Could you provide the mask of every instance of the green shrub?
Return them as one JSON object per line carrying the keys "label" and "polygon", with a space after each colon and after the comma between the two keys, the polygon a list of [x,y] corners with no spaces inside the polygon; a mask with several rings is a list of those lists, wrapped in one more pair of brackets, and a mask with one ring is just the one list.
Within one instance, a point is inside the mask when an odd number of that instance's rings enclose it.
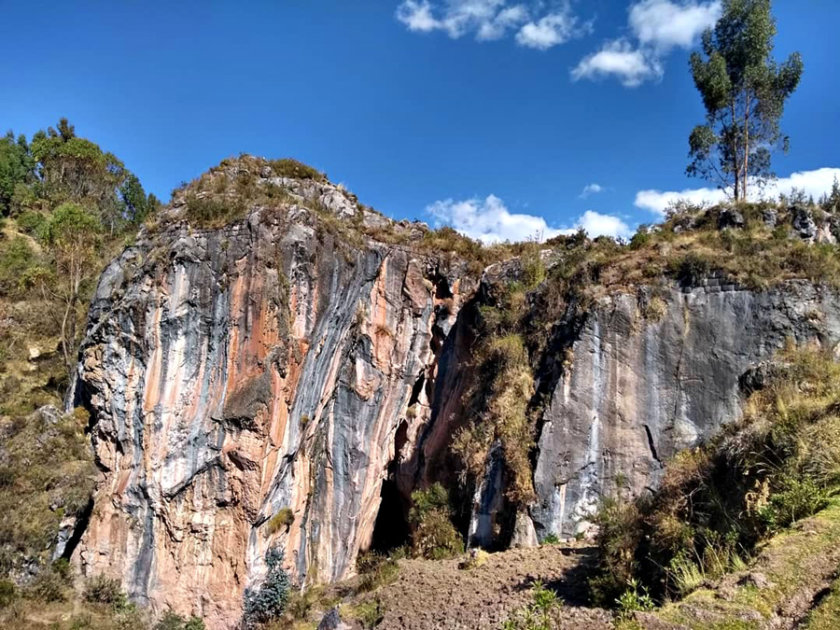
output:
{"label": "green shrub", "polygon": [[284,158],[268,161],[271,167],[277,177],[282,177],[300,179],[308,179],[318,181],[323,181],[327,178],[323,173],[312,167],[296,160],[289,158]]}
{"label": "green shrub", "polygon": [[435,483],[426,490],[418,490],[411,494],[412,504],[409,515],[409,522],[412,528],[412,551],[415,556],[423,557],[429,559],[442,559],[463,553],[464,547],[463,541],[460,535],[452,524],[448,493],[439,483]]}
{"label": "green shrub", "polygon": [[122,589],[120,581],[116,579],[109,578],[104,575],[100,574],[88,580],[85,585],[83,593],[84,600],[91,603],[108,605],[116,609],[121,609],[125,607],[128,599]]}
{"label": "green shrub", "polygon": [[246,210],[246,197],[238,196],[232,199],[228,199],[205,195],[200,197],[193,192],[186,195],[186,218],[191,222],[203,227],[220,227],[244,217]]}
{"label": "green shrub", "polygon": [[288,528],[294,521],[294,514],[290,507],[283,507],[268,521],[267,529],[269,534],[273,534],[284,528]]}
{"label": "green shrub", "polygon": [[357,604],[346,611],[348,616],[359,621],[362,626],[365,630],[373,629],[381,623],[384,618],[385,608],[380,599],[377,598]]}
{"label": "green shrub", "polygon": [[540,580],[533,583],[532,592],[532,603],[515,611],[502,625],[502,630],[549,630],[560,627],[560,618],[562,611],[562,602],[557,596],[555,592],[545,587]]}
{"label": "green shrub", "polygon": [[644,248],[651,240],[651,235],[647,225],[640,225],[635,233],[632,237],[629,244],[630,249],[637,250]]}
{"label": "green shrub", "polygon": [[34,235],[38,233],[41,227],[46,221],[46,216],[40,212],[28,210],[20,214],[20,215],[17,219],[17,223],[20,229],[27,234]]}
{"label": "green shrub", "polygon": [[636,503],[623,503],[608,497],[603,500],[595,519],[598,529],[597,537],[599,561],[599,573],[588,580],[593,602],[603,606],[611,604],[624,590],[636,571],[638,566],[636,558],[643,534],[640,506]]}
{"label": "green shrub", "polygon": [[37,257],[25,237],[16,237],[7,243],[0,241],[0,295],[16,294],[23,288],[29,272],[37,263]]}
{"label": "green shrub", "polygon": [[669,272],[684,286],[688,287],[697,285],[708,276],[711,270],[711,265],[707,259],[695,253],[689,253],[680,259],[673,261],[669,264]]}
{"label": "green shrub", "polygon": [[246,628],[254,628],[259,625],[280,617],[283,613],[288,602],[291,583],[289,576],[282,568],[282,552],[276,548],[272,548],[267,552],[266,559],[268,570],[264,582],[257,590],[247,589],[245,593],[245,597],[243,621]]}
{"label": "green shrub", "polygon": [[554,545],[559,543],[560,541],[559,537],[555,533],[551,532],[542,539],[541,544],[550,545]]}
{"label": "green shrub", "polygon": [[71,581],[69,566],[66,560],[61,559],[42,569],[26,590],[26,596],[45,602],[62,602],[67,600]]}
{"label": "green shrub", "polygon": [[648,611],[655,608],[655,604],[646,587],[640,585],[634,580],[629,580],[627,589],[616,601],[619,619],[624,620],[632,619],[633,613],[641,611]]}
{"label": "green shrub", "polygon": [[205,625],[201,619],[193,616],[188,619],[169,611],[154,625],[154,630],[205,630]]}
{"label": "green shrub", "polygon": [[365,592],[373,590],[381,586],[392,582],[397,578],[399,571],[399,566],[396,558],[387,556],[373,551],[359,553],[356,563],[356,569],[360,576],[358,588],[359,592]]}
{"label": "green shrub", "polygon": [[828,492],[811,479],[791,476],[785,476],[778,491],[771,496],[769,504],[762,513],[762,517],[770,530],[787,526],[800,519],[812,515],[827,506],[829,496]]}
{"label": "green shrub", "polygon": [[16,588],[14,583],[8,580],[2,579],[4,580],[0,580],[0,609],[7,607],[13,602],[16,596]]}
{"label": "green shrub", "polygon": [[542,259],[540,245],[537,242],[529,243],[520,256],[520,261],[522,277],[522,282],[528,290],[535,288],[545,280],[546,274],[545,264]]}
{"label": "green shrub", "polygon": [[668,572],[669,577],[674,586],[675,592],[680,596],[684,596],[696,589],[706,580],[706,576],[702,568],[687,552],[684,551],[677,554],[669,563]]}

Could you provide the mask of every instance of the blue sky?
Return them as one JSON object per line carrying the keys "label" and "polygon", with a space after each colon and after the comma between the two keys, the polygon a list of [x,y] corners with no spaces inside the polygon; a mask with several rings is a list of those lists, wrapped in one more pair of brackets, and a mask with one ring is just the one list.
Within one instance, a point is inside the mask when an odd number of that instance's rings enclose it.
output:
{"label": "blue sky", "polygon": [[[583,225],[593,232],[625,234],[638,223],[654,221],[673,190],[697,197],[706,183],[684,177],[688,132],[703,119],[702,107],[687,70],[688,53],[702,27],[714,20],[718,5],[710,0],[292,0],[265,2],[0,2],[0,126],[29,135],[67,115],[80,133],[121,157],[150,190],[167,200],[171,189],[229,156],[244,152],[272,157],[293,156],[317,166],[379,210],[393,217],[449,222],[468,233],[486,238],[515,238]],[[840,2],[829,0],[775,0],[773,9],[778,21],[777,58],[799,49],[806,65],[802,83],[788,104],[783,127],[793,140],[790,155],[775,158],[777,173],[812,192],[829,185],[840,163],[840,77],[835,66],[840,56]]]}

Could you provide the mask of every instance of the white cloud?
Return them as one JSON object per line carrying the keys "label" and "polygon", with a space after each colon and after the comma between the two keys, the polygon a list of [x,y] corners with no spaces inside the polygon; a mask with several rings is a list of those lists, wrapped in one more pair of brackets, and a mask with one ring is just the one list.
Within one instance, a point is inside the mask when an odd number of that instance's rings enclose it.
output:
{"label": "white cloud", "polygon": [[653,189],[639,191],[636,195],[634,205],[660,215],[664,215],[666,208],[675,202],[683,200],[696,205],[701,205],[717,203],[725,199],[726,195],[722,190],[709,188],[700,188],[696,189],[688,189],[681,191],[661,191]]}
{"label": "white cloud", "polygon": [[626,223],[616,216],[602,214],[588,209],[578,220],[576,224],[576,228],[581,228],[585,230],[590,237],[605,236],[610,236],[616,238],[627,238],[631,236],[632,231]]}
{"label": "white cloud", "polygon": [[529,22],[520,29],[516,36],[516,40],[520,45],[541,50],[546,50],[554,46],[562,44],[574,38],[590,32],[591,24],[580,24],[567,6],[562,12],[549,14],[536,21]]}
{"label": "white cloud", "polygon": [[576,81],[584,78],[592,80],[609,77],[616,78],[626,87],[636,87],[647,81],[661,79],[664,73],[663,64],[664,57],[675,47],[688,49],[694,45],[702,32],[715,24],[721,13],[721,4],[719,0],[700,2],[696,0],[640,0],[629,8],[628,24],[633,40],[624,38],[606,42],[600,50],[583,58],[571,72],[572,79]]}
{"label": "white cloud", "polygon": [[416,1],[414,0],[407,0],[398,7],[396,15],[398,20],[405,24],[409,30],[417,32],[429,32],[440,27],[440,23],[433,17],[431,5],[425,0]]}
{"label": "white cloud", "polygon": [[[789,176],[771,181],[762,190],[755,186],[748,191],[750,199],[771,199],[783,194],[789,194],[795,189],[817,199],[830,190],[836,177],[840,182],[840,168],[821,168],[816,170],[795,172]],[[726,199],[727,195],[723,190],[708,188],[698,188],[679,191],[642,190],[638,192],[635,199],[635,206],[662,215],[670,204],[679,200],[685,200],[697,205],[718,203]]]}
{"label": "white cloud", "polygon": [[594,194],[600,193],[604,191],[604,187],[597,183],[592,183],[585,186],[579,196],[580,199],[585,199]]}
{"label": "white cloud", "polygon": [[629,25],[641,45],[648,45],[664,52],[674,47],[689,48],[693,46],[703,31],[714,26],[721,14],[721,5],[720,1],[676,3],[669,0],[644,0],[632,6],[629,12]]}
{"label": "white cloud", "polygon": [[482,22],[479,26],[476,35],[476,39],[484,41],[495,40],[503,38],[509,30],[527,21],[528,17],[528,10],[522,5],[517,5],[500,10],[493,19]]}
{"label": "white cloud", "polygon": [[509,241],[520,241],[532,238],[550,238],[562,232],[548,226],[544,218],[526,214],[511,213],[500,199],[492,194],[482,200],[476,198],[460,201],[449,199],[436,202],[427,207],[427,211],[442,222],[451,226],[462,234],[486,243]]}
{"label": "white cloud", "polygon": [[459,201],[450,199],[437,201],[425,209],[441,223],[450,225],[460,233],[485,243],[512,242],[537,238],[543,240],[562,234],[571,234],[583,227],[591,237],[603,235],[618,237],[628,237],[631,233],[630,229],[620,218],[589,210],[579,217],[572,226],[561,229],[550,227],[543,217],[534,215],[510,212],[501,199],[491,194],[484,199],[475,198]]}
{"label": "white cloud", "polygon": [[426,33],[441,30],[454,40],[470,33],[479,41],[498,40],[516,31],[516,41],[523,46],[545,50],[591,31],[591,23],[581,23],[572,10],[569,0],[560,0],[550,3],[541,0],[513,3],[508,0],[405,0],[397,7],[396,16],[410,31]]}
{"label": "white cloud", "polygon": [[590,79],[609,77],[618,78],[625,87],[636,87],[648,80],[661,78],[663,71],[661,63],[658,58],[641,49],[635,48],[627,40],[617,40],[605,44],[601,50],[582,59],[576,67],[571,71],[572,80],[577,81],[583,78]]}

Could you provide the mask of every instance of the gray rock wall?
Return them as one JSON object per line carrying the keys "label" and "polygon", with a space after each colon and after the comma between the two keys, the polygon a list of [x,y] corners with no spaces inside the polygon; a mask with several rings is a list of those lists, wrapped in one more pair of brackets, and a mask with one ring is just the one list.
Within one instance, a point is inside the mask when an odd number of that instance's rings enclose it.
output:
{"label": "gray rock wall", "polygon": [[712,282],[710,286],[684,291],[675,288],[666,295],[664,315],[657,322],[644,318],[636,295],[622,294],[600,300],[588,317],[578,339],[572,344],[572,361],[555,388],[544,417],[534,478],[538,500],[530,512],[540,537],[551,533],[569,537],[588,528],[588,519],[604,493],[612,493],[626,479],[630,489],[637,493],[658,483],[663,463],[681,449],[689,447],[710,436],[723,424],[737,419],[740,413],[739,377],[754,363],[771,357],[790,338],[800,343],[815,341],[832,350],[840,338],[840,294],[805,282],[793,282],[766,292],[754,292]]}

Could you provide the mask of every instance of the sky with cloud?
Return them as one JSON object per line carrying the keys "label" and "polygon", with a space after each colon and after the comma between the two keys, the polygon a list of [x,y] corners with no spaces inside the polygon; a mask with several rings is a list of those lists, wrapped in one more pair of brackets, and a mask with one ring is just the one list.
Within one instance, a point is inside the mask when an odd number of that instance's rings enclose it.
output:
{"label": "sky with cloud", "polygon": [[[629,236],[638,224],[656,222],[672,201],[715,202],[723,195],[707,182],[685,177],[688,133],[703,119],[703,108],[688,72],[688,56],[720,14],[720,0],[312,0],[305,2],[206,3],[202,1],[115,3],[80,0],[58,20],[42,20],[42,8],[29,2],[6,0],[0,28],[0,56],[17,62],[0,65],[0,126],[29,134],[67,115],[79,130],[118,155],[161,197],[225,157],[243,152],[269,156],[293,156],[315,165],[387,215],[447,225],[488,242],[550,236],[583,228],[593,235]],[[772,4],[778,21],[777,58],[798,49],[806,62],[802,84],[787,106],[782,129],[791,136],[791,152],[773,159],[779,179],[763,192],[769,196],[797,188],[818,197],[840,173],[840,145],[837,141],[840,83],[835,67],[840,51],[835,25],[840,22],[840,2],[777,0]],[[67,48],[64,34],[70,32],[86,46]]]}

